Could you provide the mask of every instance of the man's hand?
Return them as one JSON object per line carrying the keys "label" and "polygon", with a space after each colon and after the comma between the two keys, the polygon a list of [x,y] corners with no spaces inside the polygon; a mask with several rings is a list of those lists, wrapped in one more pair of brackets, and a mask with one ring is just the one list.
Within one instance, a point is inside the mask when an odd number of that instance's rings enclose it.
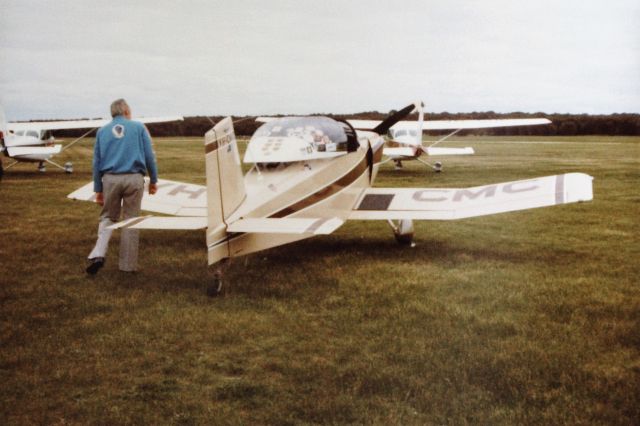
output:
{"label": "man's hand", "polygon": [[157,184],[153,183],[155,184],[149,184],[148,191],[150,195],[154,195],[157,191]]}
{"label": "man's hand", "polygon": [[101,206],[104,206],[104,197],[102,192],[97,192],[96,195],[96,203]]}

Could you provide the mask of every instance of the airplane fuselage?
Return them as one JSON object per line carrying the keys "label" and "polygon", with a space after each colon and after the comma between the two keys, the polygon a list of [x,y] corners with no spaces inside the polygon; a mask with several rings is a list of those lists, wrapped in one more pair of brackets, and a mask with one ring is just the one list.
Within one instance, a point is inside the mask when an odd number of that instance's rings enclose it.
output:
{"label": "airplane fuselage", "polygon": [[61,144],[54,144],[54,140],[52,137],[47,139],[42,139],[41,136],[44,132],[33,130],[24,131],[11,132],[4,137],[3,146],[1,148],[5,155],[17,161],[30,162],[41,162],[46,161],[61,151]]}
{"label": "airplane fuselage", "polygon": [[[304,218],[335,217],[346,221],[365,189],[371,187],[377,174],[385,139],[372,132],[358,132],[359,149],[334,158],[255,165],[244,177],[246,196],[243,201],[228,219],[229,224],[241,218]],[[244,233],[230,234],[223,232],[217,245],[209,248],[211,264],[219,258],[240,256],[273,247],[311,237],[313,234],[284,234]]]}

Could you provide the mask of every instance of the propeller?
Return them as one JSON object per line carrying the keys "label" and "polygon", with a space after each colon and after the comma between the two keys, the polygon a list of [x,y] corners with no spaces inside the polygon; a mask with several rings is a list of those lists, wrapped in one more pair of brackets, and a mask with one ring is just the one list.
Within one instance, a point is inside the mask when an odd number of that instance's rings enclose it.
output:
{"label": "propeller", "polygon": [[372,130],[380,135],[386,134],[391,127],[404,118],[412,112],[417,109],[421,111],[421,103],[415,103],[409,105],[405,107],[388,117],[384,120],[377,126]]}
{"label": "propeller", "polygon": [[412,146],[418,148],[423,148],[422,137],[422,133],[424,120],[423,103],[421,102],[417,102],[413,104],[413,111],[418,111],[418,119],[416,122],[417,127],[415,131],[404,130],[400,130],[396,132],[391,132],[392,141],[393,141],[405,146]]}

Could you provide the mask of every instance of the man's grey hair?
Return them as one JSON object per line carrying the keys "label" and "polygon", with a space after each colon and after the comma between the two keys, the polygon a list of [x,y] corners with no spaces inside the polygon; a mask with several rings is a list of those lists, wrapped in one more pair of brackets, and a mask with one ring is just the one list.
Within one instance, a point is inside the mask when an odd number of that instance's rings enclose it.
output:
{"label": "man's grey hair", "polygon": [[125,100],[121,98],[116,100],[112,103],[110,108],[111,110],[111,117],[115,117],[119,115],[125,115],[126,112],[130,110],[129,106]]}

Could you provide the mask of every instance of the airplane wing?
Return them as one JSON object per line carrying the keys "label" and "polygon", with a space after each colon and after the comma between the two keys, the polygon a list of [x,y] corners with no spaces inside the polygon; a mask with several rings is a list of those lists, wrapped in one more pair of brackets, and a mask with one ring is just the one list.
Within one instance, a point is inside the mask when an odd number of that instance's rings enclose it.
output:
{"label": "airplane wing", "polygon": [[259,116],[261,117],[256,117],[255,121],[263,123],[267,123],[276,119],[278,117]]}
{"label": "airplane wing", "polygon": [[[157,183],[158,189],[157,193],[153,195],[149,195],[146,187],[148,184],[148,178],[145,178],[145,191],[142,201],[142,210],[152,212],[178,216],[206,217],[206,186],[161,179]],[[95,202],[95,194],[93,191],[93,182],[90,182],[68,195],[67,198],[78,200]]]}
{"label": "airplane wing", "polygon": [[569,203],[592,200],[592,177],[582,173],[569,173],[567,174],[460,189],[456,188],[368,188],[348,219],[365,220],[407,219],[424,220],[452,220]]}
{"label": "airplane wing", "polygon": [[[16,122],[7,124],[8,129],[15,132],[25,130],[51,130],[84,129],[99,128],[109,123],[112,119],[90,119],[88,120],[47,121],[37,122]],[[133,118],[133,120],[142,122],[146,124],[175,121],[182,121],[184,117],[176,115],[177,116],[153,117],[149,117]]]}
{"label": "airplane wing", "polygon": [[[422,130],[452,130],[507,127],[550,124],[550,120],[543,118],[535,118],[533,119],[501,119],[479,120],[440,120],[430,121],[424,120]],[[382,121],[374,120],[347,120],[355,129],[366,130],[374,129]],[[398,131],[399,129],[415,130],[417,125],[417,121],[400,121],[390,128]]]}

